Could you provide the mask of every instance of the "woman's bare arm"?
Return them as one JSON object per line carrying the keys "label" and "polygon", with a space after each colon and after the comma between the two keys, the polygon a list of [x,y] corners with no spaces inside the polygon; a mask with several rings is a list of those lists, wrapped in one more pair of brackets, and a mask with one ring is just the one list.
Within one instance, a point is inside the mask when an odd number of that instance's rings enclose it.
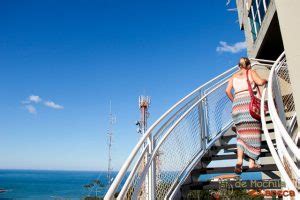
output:
{"label": "woman's bare arm", "polygon": [[261,86],[266,84],[267,82],[267,80],[260,78],[260,76],[253,70],[251,70],[251,75],[253,80],[257,85]]}
{"label": "woman's bare arm", "polygon": [[228,97],[232,102],[234,99],[233,95],[231,91],[233,87],[233,77],[231,77],[228,82],[227,88],[226,89],[226,93]]}

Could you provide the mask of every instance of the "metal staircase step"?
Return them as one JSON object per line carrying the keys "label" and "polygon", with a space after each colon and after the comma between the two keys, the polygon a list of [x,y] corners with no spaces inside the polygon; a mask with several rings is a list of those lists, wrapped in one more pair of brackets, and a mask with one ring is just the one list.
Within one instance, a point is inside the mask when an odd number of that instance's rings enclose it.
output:
{"label": "metal staircase step", "polygon": [[[214,146],[210,149],[213,150],[214,150],[218,151],[224,149],[222,150],[236,149],[237,145],[238,144],[229,144],[225,146]],[[261,144],[261,149],[268,149],[268,146],[266,141],[262,141]],[[273,144],[275,141],[276,140],[272,140]]]}
{"label": "metal staircase step", "polygon": [[[237,157],[237,155],[235,154],[224,154],[222,155],[215,155],[207,157],[203,157],[202,160],[203,161],[208,161],[223,160],[227,160],[236,159]],[[270,157],[271,155],[271,153],[269,152],[261,152],[260,157]]]}
{"label": "metal staircase step", "polygon": [[[237,154],[237,149],[236,148],[234,149],[229,149],[223,152],[228,153],[233,153]],[[268,150],[265,152],[269,152],[269,150]],[[263,153],[262,151],[261,154]],[[264,150],[263,148],[262,150]],[[276,148],[275,147],[275,149],[276,149]]]}
{"label": "metal staircase step", "polygon": [[269,133],[273,133],[274,132],[274,128],[270,128],[269,130],[268,128]]}
{"label": "metal staircase step", "polygon": [[236,135],[234,134],[230,135],[225,135],[221,136],[221,140],[229,140],[236,137]]}
{"label": "metal staircase step", "polygon": [[[194,169],[191,173],[192,176],[195,176],[203,174],[207,174],[224,173],[233,173],[234,169],[234,167],[216,167],[212,168],[208,168]],[[262,165],[261,168],[249,169],[249,167],[243,166],[243,173],[248,172],[256,172],[273,171],[278,171],[277,166],[274,164],[268,164],[266,165]]]}
{"label": "metal staircase step", "polygon": [[[286,120],[290,120],[292,117],[291,116],[287,116],[286,119]],[[266,113],[265,116],[266,117],[270,117],[270,113]],[[285,110],[285,113],[287,113],[287,110]],[[271,122],[272,124],[272,121]]]}
{"label": "metal staircase step", "polygon": [[[221,136],[221,139],[228,140],[232,139],[232,138],[236,137],[236,134],[231,134],[229,135],[230,134]],[[268,128],[269,133],[273,133],[274,132],[274,128]]]}
{"label": "metal staircase step", "polygon": [[[241,184],[236,184],[239,182],[243,184],[243,189],[263,189],[261,188],[268,189],[281,189],[280,180],[281,179],[266,180],[268,179],[264,180],[246,180],[228,181],[224,180],[223,182],[219,181],[210,181],[196,182],[189,184],[182,185],[182,188],[185,189],[193,190],[218,189],[224,188],[225,186],[229,187],[233,189],[240,189]],[[261,181],[266,181],[270,184],[264,184],[263,186],[259,185],[258,181],[259,182],[263,182]]]}

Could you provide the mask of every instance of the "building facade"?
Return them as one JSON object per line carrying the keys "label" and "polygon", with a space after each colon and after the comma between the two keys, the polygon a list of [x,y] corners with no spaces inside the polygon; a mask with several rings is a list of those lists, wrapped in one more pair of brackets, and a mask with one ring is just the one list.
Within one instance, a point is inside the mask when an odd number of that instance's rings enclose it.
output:
{"label": "building facade", "polygon": [[[297,115],[300,116],[300,79],[299,81],[300,73],[300,36],[300,0],[236,0],[238,12],[240,29],[244,31],[247,47],[248,57],[271,60],[276,60],[284,50],[286,55],[293,93],[294,101]],[[298,117],[298,125],[300,121]]]}

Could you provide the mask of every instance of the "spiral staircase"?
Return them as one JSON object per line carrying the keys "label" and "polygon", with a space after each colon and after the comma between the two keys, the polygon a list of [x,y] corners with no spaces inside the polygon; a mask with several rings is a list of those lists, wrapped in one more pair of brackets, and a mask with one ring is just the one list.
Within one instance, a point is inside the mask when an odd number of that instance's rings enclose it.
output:
{"label": "spiral staircase", "polygon": [[[220,189],[220,182],[207,178],[223,174],[233,174],[236,156],[236,144],[234,128],[231,116],[231,109],[232,105],[225,92],[228,80],[238,70],[238,66],[234,66],[222,74],[209,81],[195,90],[179,101],[157,120],[146,132],[136,145],[117,175],[105,196],[105,200],[116,199],[190,199],[191,191]],[[298,190],[300,152],[299,147],[298,130],[291,86],[285,54],[283,54],[275,61],[252,59],[252,66],[261,76],[269,79],[269,85],[263,89],[262,101],[268,101],[269,111],[261,116],[264,133],[262,137],[262,149],[260,161],[262,167],[258,169],[250,169],[243,166],[243,174],[260,173],[262,180],[284,180],[285,186],[277,189],[293,190],[296,196],[294,198],[300,198]]]}

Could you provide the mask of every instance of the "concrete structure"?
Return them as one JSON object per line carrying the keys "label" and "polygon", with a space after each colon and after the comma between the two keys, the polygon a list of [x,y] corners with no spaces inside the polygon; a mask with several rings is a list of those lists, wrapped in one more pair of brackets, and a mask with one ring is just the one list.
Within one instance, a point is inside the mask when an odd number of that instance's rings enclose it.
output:
{"label": "concrete structure", "polygon": [[[296,88],[300,88],[300,80],[296,78],[300,76],[300,69],[299,65],[300,57],[300,38],[298,37],[300,33],[300,0],[236,0],[238,12],[240,28],[244,31],[247,45],[247,52],[249,57],[263,59],[276,60],[283,51],[285,51],[293,89],[293,93],[297,115],[300,116],[300,90]],[[300,121],[298,116],[298,125]]]}

